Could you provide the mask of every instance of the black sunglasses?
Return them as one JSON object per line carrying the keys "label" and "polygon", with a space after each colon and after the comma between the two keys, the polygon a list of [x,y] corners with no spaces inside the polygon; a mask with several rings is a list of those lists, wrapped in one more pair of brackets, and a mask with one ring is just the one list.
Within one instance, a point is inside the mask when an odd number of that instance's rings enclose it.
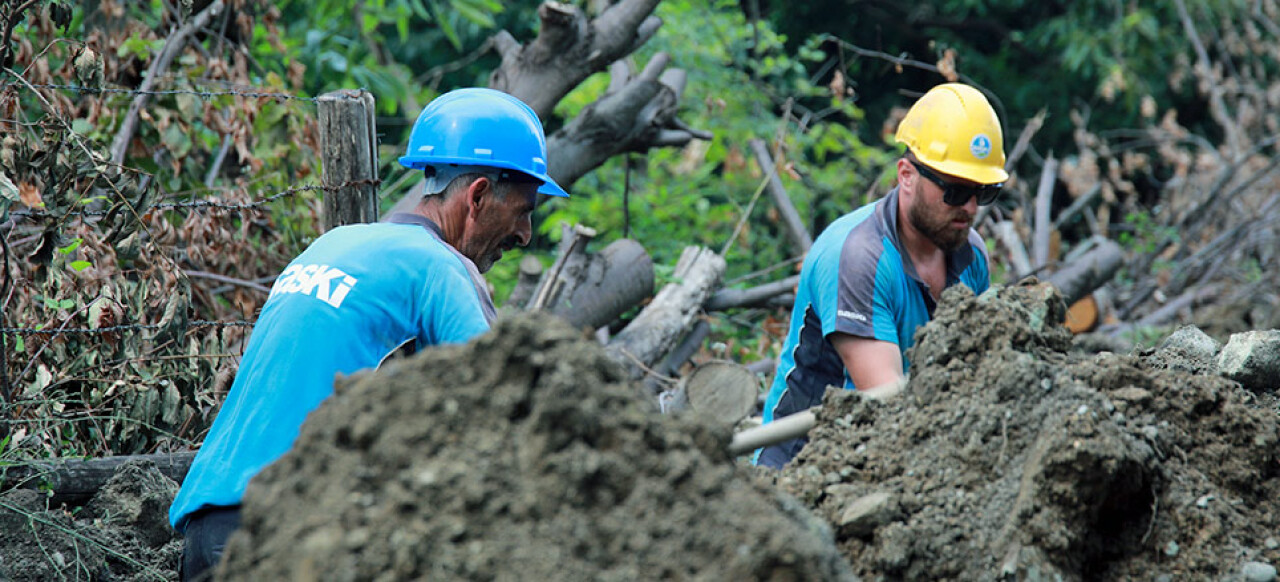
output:
{"label": "black sunglasses", "polygon": [[941,177],[925,166],[914,160],[910,160],[921,176],[939,186],[943,191],[943,199],[946,204],[953,206],[964,206],[971,197],[977,197],[977,205],[984,206],[993,203],[1002,190],[1003,183],[989,184],[972,186],[951,183],[943,181]]}

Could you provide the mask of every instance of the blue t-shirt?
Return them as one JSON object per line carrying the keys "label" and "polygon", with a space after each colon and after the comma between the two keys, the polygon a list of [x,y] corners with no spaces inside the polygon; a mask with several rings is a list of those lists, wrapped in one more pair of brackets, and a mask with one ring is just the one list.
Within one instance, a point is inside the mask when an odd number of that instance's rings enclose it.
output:
{"label": "blue t-shirt", "polygon": [[485,282],[472,262],[442,240],[437,226],[422,216],[398,213],[387,223],[342,226],[325,233],[293,260],[276,280],[258,318],[231,388],[170,509],[170,522],[182,532],[190,515],[205,506],[237,506],[250,479],[292,446],[307,415],[332,393],[335,377],[378,366],[384,358],[406,344],[419,347],[467,341],[488,330],[495,313]]}
{"label": "blue t-shirt", "polygon": [[[902,246],[897,227],[898,193],[896,188],[883,198],[847,214],[833,222],[815,241],[804,262],[791,317],[790,328],[763,411],[764,423],[819,405],[827,385],[855,388],[838,353],[827,337],[836,332],[898,344],[904,372],[910,369],[905,353],[914,343],[914,332],[930,320],[936,304]],[[966,245],[947,255],[946,285],[963,284],[980,294],[989,287],[988,262],[984,242],[972,228]],[[799,452],[806,440],[797,439],[758,450],[755,463],[780,468]]]}

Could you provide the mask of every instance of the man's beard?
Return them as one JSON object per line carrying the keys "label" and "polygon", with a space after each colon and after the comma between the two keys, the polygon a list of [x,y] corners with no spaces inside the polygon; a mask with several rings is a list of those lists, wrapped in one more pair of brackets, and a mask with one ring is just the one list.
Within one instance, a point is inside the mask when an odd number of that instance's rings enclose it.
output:
{"label": "man's beard", "polygon": [[918,200],[908,211],[908,219],[911,225],[935,245],[946,252],[952,252],[961,248],[968,240],[969,228],[959,229],[951,227],[951,221],[955,219],[966,218],[960,210],[953,211],[938,209],[931,209]]}

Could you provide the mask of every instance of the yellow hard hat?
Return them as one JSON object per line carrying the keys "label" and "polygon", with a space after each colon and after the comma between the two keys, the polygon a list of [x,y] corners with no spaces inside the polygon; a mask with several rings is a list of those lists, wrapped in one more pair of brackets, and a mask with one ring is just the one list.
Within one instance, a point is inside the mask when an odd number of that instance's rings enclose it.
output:
{"label": "yellow hard hat", "polygon": [[984,95],[973,87],[958,83],[948,83],[933,87],[914,104],[900,123],[895,138],[897,142],[906,144],[920,162],[940,172],[982,184],[1004,183],[1009,177],[1004,169],[1005,157],[1001,125],[997,115]]}

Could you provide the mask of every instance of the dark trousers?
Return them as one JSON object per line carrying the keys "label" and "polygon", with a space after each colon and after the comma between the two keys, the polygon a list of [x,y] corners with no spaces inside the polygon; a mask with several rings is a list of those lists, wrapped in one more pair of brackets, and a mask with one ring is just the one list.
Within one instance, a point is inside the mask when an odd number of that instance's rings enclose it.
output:
{"label": "dark trousers", "polygon": [[240,506],[229,507],[206,507],[196,512],[189,519],[184,533],[185,540],[180,571],[180,579],[184,582],[213,580],[213,569],[218,565],[230,536],[240,525]]}

